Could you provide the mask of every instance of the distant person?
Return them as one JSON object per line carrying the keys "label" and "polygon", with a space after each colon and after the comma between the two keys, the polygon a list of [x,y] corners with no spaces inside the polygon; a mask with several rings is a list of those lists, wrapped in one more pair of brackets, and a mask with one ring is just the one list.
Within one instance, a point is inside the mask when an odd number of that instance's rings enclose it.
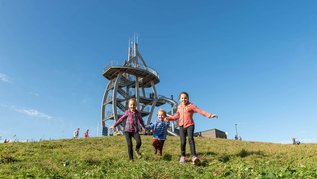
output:
{"label": "distant person", "polygon": [[154,154],[159,154],[157,155],[162,156],[162,154],[164,143],[166,139],[167,133],[168,122],[164,121],[164,120],[166,117],[166,111],[162,109],[160,109],[157,114],[158,120],[156,123],[146,126],[146,129],[151,130],[153,130],[153,135],[152,144],[154,148]]}
{"label": "distant person", "polygon": [[88,138],[89,136],[89,129],[87,129],[84,134],[84,138]]}
{"label": "distant person", "polygon": [[195,126],[193,118],[193,113],[198,113],[206,117],[211,118],[218,118],[217,114],[212,114],[204,111],[199,108],[193,104],[189,102],[189,96],[187,92],[181,92],[179,96],[180,102],[181,102],[178,106],[175,116],[166,117],[166,120],[179,120],[179,130],[181,145],[181,151],[180,164],[184,164],[186,161],[186,155],[185,151],[186,147],[186,138],[188,135],[188,140],[190,147],[192,164],[197,165],[201,162],[200,161],[197,156],[195,147],[194,136],[194,132]]}
{"label": "distant person", "polygon": [[141,124],[144,130],[145,128],[144,122],[143,120],[140,113],[136,108],[137,103],[135,98],[131,98],[133,99],[130,99],[128,104],[129,108],[124,114],[115,124],[110,127],[112,129],[120,124],[125,120],[125,124],[124,133],[128,147],[129,160],[134,160],[133,153],[132,137],[135,139],[136,143],[135,153],[138,158],[142,157],[140,152],[141,142],[141,138],[139,132],[139,124]]}
{"label": "distant person", "polygon": [[295,139],[297,138],[292,138],[293,142],[293,144],[299,145],[300,143],[300,141],[298,140]]}
{"label": "distant person", "polygon": [[77,128],[73,133],[73,138],[76,139],[80,136],[79,135],[80,128]]}

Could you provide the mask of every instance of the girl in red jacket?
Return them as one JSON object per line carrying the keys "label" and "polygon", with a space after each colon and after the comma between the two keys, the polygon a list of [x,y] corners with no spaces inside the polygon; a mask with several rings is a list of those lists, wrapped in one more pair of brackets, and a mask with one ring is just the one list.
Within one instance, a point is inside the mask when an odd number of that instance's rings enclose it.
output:
{"label": "girl in red jacket", "polygon": [[181,92],[179,97],[181,102],[178,106],[177,111],[175,116],[166,117],[166,120],[178,120],[179,118],[179,132],[181,143],[181,153],[180,164],[184,164],[186,160],[185,156],[186,142],[186,138],[188,135],[188,141],[189,141],[192,159],[192,163],[196,165],[199,164],[200,161],[197,156],[195,147],[194,136],[194,129],[195,127],[193,118],[193,114],[196,112],[206,117],[211,118],[218,118],[217,114],[213,114],[203,111],[193,104],[189,102],[189,96],[187,92]]}

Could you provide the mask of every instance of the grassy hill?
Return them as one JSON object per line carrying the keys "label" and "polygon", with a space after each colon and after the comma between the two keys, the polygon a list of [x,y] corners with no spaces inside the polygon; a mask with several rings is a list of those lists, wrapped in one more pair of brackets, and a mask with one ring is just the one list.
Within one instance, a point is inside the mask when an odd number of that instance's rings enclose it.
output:
{"label": "grassy hill", "polygon": [[[142,136],[142,143],[141,152],[144,156],[140,159],[135,159],[132,163],[128,159],[127,148],[124,136],[116,136],[114,137],[106,137],[72,140],[74,139],[63,140],[34,142],[28,143],[18,143],[0,144],[0,178],[30,178],[34,177],[39,178],[109,178],[317,178],[317,144],[311,144],[291,145],[254,142],[249,142],[219,139],[195,138],[197,151],[202,161],[201,166],[194,166],[188,161],[184,166],[178,163],[180,151],[180,143],[178,137],[169,137],[165,144],[162,157],[154,156],[151,144],[151,136]],[[187,144],[187,154],[189,155],[189,148]]]}

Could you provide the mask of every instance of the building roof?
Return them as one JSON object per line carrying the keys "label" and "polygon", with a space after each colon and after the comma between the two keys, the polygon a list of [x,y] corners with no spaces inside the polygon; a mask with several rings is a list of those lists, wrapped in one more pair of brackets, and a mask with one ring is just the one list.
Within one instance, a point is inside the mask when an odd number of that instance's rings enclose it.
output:
{"label": "building roof", "polygon": [[202,131],[194,132],[197,133],[202,132],[215,131],[221,132],[225,133],[225,132],[215,128],[211,129],[209,129]]}

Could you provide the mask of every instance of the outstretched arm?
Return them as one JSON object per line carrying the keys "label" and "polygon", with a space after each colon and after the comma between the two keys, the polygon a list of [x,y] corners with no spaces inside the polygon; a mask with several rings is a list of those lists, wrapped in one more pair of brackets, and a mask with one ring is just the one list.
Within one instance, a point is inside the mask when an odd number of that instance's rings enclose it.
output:
{"label": "outstretched arm", "polygon": [[153,131],[154,127],[154,124],[150,124],[150,125],[145,126],[145,129],[150,130],[152,129]]}
{"label": "outstretched arm", "polygon": [[168,121],[174,121],[178,120],[180,116],[179,112],[178,110],[174,116],[169,116],[165,117],[165,119],[163,120]]}
{"label": "outstretched arm", "polygon": [[211,118],[218,118],[218,115],[210,113],[207,112],[201,109],[194,105],[192,105],[192,109],[193,111],[198,113],[206,117]]}
{"label": "outstretched arm", "polygon": [[115,121],[117,122],[113,125],[109,127],[112,129],[121,123],[128,115],[126,112],[118,121]]}

